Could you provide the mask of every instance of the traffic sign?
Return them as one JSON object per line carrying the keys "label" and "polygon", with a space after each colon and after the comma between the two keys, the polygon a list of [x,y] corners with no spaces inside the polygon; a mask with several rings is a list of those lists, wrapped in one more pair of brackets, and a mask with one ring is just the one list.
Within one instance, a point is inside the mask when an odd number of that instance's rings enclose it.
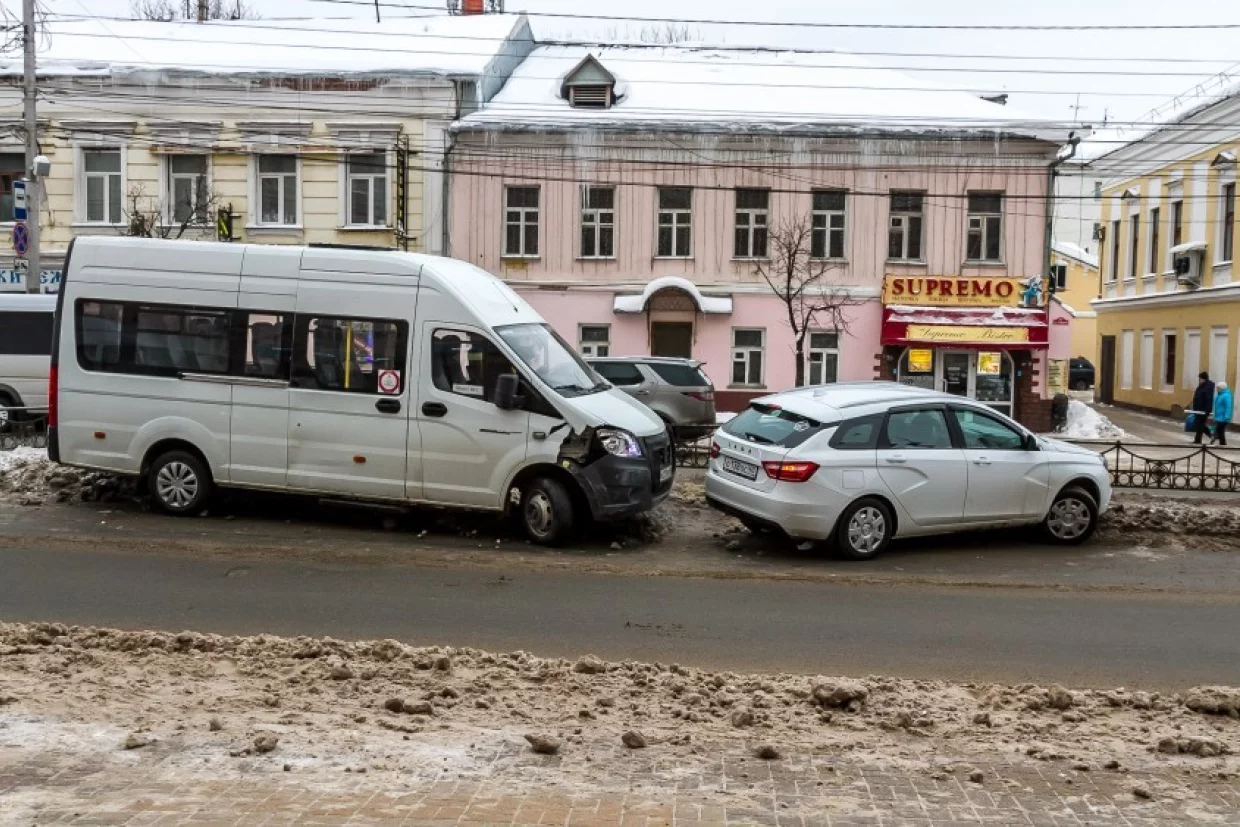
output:
{"label": "traffic sign", "polygon": [[29,245],[29,233],[27,225],[24,221],[15,221],[12,232],[12,240],[14,251],[18,257],[25,257],[28,251]]}
{"label": "traffic sign", "polygon": [[23,275],[27,274],[29,271],[29,260],[25,258],[14,258],[13,267],[14,272]]}
{"label": "traffic sign", "polygon": [[23,221],[27,220],[27,197],[26,182],[23,180],[17,180],[12,183],[13,189],[13,209],[15,221]]}

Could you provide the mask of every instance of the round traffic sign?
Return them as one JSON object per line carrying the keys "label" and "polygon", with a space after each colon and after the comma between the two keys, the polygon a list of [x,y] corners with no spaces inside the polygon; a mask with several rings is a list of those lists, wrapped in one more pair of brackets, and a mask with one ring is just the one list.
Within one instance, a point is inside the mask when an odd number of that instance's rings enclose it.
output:
{"label": "round traffic sign", "polygon": [[395,395],[399,393],[400,387],[400,375],[399,371],[391,370],[381,370],[378,375],[378,386],[380,393],[388,395]]}
{"label": "round traffic sign", "polygon": [[28,251],[29,245],[29,233],[27,225],[23,222],[15,222],[12,232],[12,241],[15,254],[19,257],[25,257]]}

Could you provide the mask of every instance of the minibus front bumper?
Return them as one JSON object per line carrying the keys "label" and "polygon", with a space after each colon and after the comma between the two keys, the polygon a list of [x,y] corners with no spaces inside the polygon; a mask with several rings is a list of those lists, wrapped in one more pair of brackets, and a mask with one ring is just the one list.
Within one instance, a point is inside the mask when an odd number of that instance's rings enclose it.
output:
{"label": "minibus front bumper", "polygon": [[605,455],[586,465],[574,467],[574,473],[588,502],[593,518],[599,521],[617,520],[635,516],[650,510],[668,497],[674,480],[674,449],[669,438],[664,434],[640,439],[643,449],[643,457],[624,457]]}

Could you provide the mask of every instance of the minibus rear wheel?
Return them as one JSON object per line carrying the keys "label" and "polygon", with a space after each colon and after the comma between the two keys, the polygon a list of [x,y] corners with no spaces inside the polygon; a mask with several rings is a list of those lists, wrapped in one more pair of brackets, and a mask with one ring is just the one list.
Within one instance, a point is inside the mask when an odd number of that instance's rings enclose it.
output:
{"label": "minibus rear wheel", "polygon": [[148,474],[148,489],[159,509],[173,516],[197,515],[206,507],[213,483],[205,463],[198,457],[188,451],[174,450],[160,455],[151,465]]}
{"label": "minibus rear wheel", "polygon": [[527,536],[535,543],[548,546],[556,546],[567,542],[572,536],[575,518],[572,497],[562,483],[550,477],[538,477],[528,484],[522,493],[520,509],[521,522]]}

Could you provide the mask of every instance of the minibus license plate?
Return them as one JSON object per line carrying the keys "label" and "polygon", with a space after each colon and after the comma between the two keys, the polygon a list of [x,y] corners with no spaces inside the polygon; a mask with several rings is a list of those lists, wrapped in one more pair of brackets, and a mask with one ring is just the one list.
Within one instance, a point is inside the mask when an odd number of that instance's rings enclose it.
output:
{"label": "minibus license plate", "polygon": [[753,464],[734,459],[730,457],[724,457],[722,461],[723,469],[733,474],[740,476],[749,480],[756,480],[758,473],[758,466]]}

